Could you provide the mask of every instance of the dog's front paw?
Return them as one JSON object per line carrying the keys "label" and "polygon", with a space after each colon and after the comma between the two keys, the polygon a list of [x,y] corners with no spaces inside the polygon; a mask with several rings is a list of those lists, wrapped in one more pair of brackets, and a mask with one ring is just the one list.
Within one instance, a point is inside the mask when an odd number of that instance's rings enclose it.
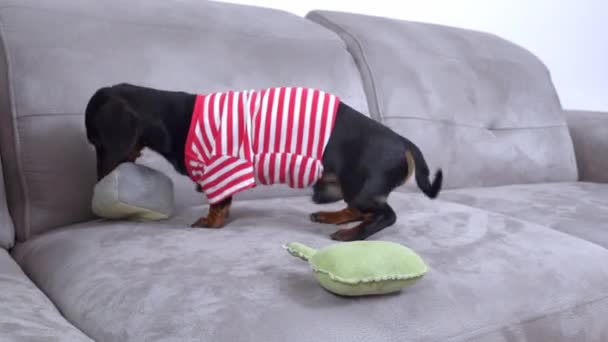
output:
{"label": "dog's front paw", "polygon": [[309,217],[312,222],[323,223],[328,223],[328,221],[329,221],[324,212],[317,212],[310,214],[310,216]]}
{"label": "dog's front paw", "polygon": [[200,217],[196,222],[191,225],[191,227],[196,228],[207,228],[216,229],[223,228],[224,224],[224,220],[213,220],[207,217]]}

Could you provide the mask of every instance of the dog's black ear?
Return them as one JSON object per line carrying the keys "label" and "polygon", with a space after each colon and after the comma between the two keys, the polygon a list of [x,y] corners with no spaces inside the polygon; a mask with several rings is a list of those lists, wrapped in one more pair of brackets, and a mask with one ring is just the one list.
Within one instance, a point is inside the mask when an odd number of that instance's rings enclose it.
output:
{"label": "dog's black ear", "polygon": [[137,150],[140,137],[142,132],[141,121],[138,114],[130,107],[126,101],[118,97],[108,97],[106,101],[101,105],[92,113],[87,113],[89,121],[89,125],[93,127],[95,139],[94,143],[97,154],[97,162],[98,178],[102,178],[110,172],[121,163],[125,161]]}

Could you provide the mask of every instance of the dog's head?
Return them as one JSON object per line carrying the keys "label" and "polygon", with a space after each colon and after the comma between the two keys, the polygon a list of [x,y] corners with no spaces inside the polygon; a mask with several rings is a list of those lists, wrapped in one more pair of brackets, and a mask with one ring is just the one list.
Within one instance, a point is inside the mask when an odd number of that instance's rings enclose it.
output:
{"label": "dog's head", "polygon": [[99,180],[115,169],[119,164],[129,161],[133,162],[139,155],[143,147],[140,143],[142,132],[141,120],[137,112],[130,107],[127,101],[113,93],[112,88],[102,88],[93,95],[87,106],[85,114],[85,122],[87,137],[89,141],[95,148],[97,160],[97,176]]}

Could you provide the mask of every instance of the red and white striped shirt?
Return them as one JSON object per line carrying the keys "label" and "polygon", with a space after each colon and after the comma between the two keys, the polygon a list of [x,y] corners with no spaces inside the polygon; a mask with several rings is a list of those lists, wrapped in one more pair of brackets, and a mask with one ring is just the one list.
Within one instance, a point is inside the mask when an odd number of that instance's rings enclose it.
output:
{"label": "red and white striped shirt", "polygon": [[191,179],[199,184],[212,205],[243,190],[252,188],[259,184],[265,185],[283,183],[295,188],[312,186],[321,176],[323,171],[322,156],[332,131],[339,102],[338,97],[315,89],[301,88],[272,88],[268,89],[237,92],[233,91],[200,95],[196,97],[189,133],[186,141],[185,158],[187,172]]}

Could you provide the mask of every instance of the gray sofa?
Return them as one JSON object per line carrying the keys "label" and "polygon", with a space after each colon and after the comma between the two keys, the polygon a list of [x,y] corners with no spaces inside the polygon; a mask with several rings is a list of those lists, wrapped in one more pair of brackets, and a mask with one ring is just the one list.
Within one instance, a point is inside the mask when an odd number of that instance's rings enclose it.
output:
{"label": "gray sofa", "polygon": [[[188,1],[0,0],[0,147],[4,185],[0,187],[0,341],[284,341],[301,342],[336,341],[608,341],[608,114],[563,110],[546,67],[528,51],[496,36],[461,29],[336,12],[314,11],[303,18],[276,10],[204,1]],[[311,203],[307,192],[278,187],[256,189],[237,198],[230,224],[222,230],[191,229],[188,225],[206,211],[205,203],[189,180],[174,173],[166,162],[147,150],[141,162],[166,172],[174,179],[178,210],[170,220],[151,223],[113,222],[94,219],[89,205],[95,178],[94,153],[84,137],[83,108],[97,87],[124,81],[162,88],[196,92],[288,85],[319,87],[340,96],[344,101],[419,144],[432,168],[445,169],[445,191],[433,202],[407,184],[388,199],[398,213],[398,222],[372,238],[396,241],[417,250],[431,270],[419,283],[396,295],[349,299],[333,296],[317,286],[305,264],[288,256],[281,246],[295,240],[318,248],[333,243],[328,237],[333,228],[308,221],[308,213],[320,208]]]}

